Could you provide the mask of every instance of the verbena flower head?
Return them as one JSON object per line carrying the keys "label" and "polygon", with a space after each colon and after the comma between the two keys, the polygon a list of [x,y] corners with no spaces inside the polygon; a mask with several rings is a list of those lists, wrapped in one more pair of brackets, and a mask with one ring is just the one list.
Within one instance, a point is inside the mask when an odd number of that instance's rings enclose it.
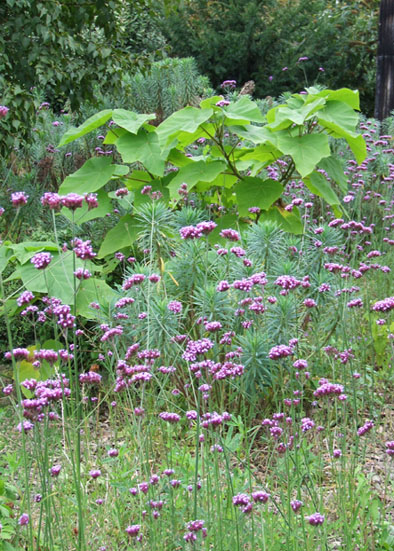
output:
{"label": "verbena flower head", "polygon": [[272,347],[268,355],[270,359],[279,359],[284,358],[290,356],[294,354],[292,347],[285,345],[279,345]]}
{"label": "verbena flower head", "polygon": [[34,265],[36,269],[45,269],[50,263],[53,257],[50,253],[44,252],[40,252],[33,256],[30,261]]}
{"label": "verbena flower head", "polygon": [[17,299],[17,303],[19,307],[20,307],[25,304],[27,304],[33,300],[34,300],[35,296],[34,295],[31,291],[25,290],[27,291],[22,292],[20,296]]}
{"label": "verbena flower head", "polygon": [[325,519],[324,515],[321,515],[321,514],[317,512],[307,517],[306,518],[310,525],[315,526],[321,525],[323,524]]}
{"label": "verbena flower head", "polygon": [[219,236],[224,238],[230,241],[237,242],[235,241],[240,241],[240,234],[236,231],[230,228],[228,229],[224,229],[220,232]]}
{"label": "verbena flower head", "polygon": [[49,471],[52,477],[57,477],[59,474],[61,470],[62,466],[59,464],[52,466]]}
{"label": "verbena flower head", "polygon": [[48,192],[46,192],[41,198],[41,202],[43,206],[48,206],[50,209],[55,210],[60,210],[61,206],[61,196],[56,193]]}
{"label": "verbena flower head", "polygon": [[29,516],[27,513],[23,513],[19,518],[18,520],[18,524],[21,526],[25,526],[29,524]]}
{"label": "verbena flower head", "polygon": [[181,312],[182,310],[182,304],[178,301],[174,300],[174,301],[169,302],[167,306],[168,310],[176,314]]}
{"label": "verbena flower head", "polygon": [[9,108],[5,106],[1,105],[0,106],[0,118],[2,118],[6,116],[9,110]]}
{"label": "verbena flower head", "polygon": [[62,205],[71,210],[75,210],[82,207],[83,203],[84,197],[75,193],[70,193],[65,196],[61,198],[61,201]]}
{"label": "verbena flower head", "polygon": [[90,193],[85,195],[85,200],[88,206],[88,210],[90,210],[98,207],[99,206],[96,193]]}
{"label": "verbena flower head", "polygon": [[298,512],[303,505],[303,502],[300,500],[292,500],[290,503],[292,510],[296,513]]}
{"label": "verbena flower head", "polygon": [[129,525],[125,530],[129,536],[137,536],[141,529],[141,526],[137,524],[135,525]]}
{"label": "verbena flower head", "polygon": [[19,207],[27,204],[27,201],[29,197],[25,192],[15,192],[11,194],[11,201],[13,206],[15,207]]}

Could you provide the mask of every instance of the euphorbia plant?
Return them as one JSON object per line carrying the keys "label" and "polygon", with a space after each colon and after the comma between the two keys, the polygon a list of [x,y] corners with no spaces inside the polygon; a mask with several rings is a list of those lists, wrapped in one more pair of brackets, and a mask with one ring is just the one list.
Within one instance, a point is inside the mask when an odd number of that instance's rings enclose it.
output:
{"label": "euphorbia plant", "polygon": [[[282,196],[286,184],[295,177],[301,178],[312,193],[323,198],[339,216],[341,211],[339,198],[333,184],[345,193],[347,185],[340,162],[331,152],[330,137],[346,140],[358,163],[362,162],[366,155],[366,146],[363,138],[357,131],[359,100],[358,92],[347,89],[321,91],[311,87],[303,94],[293,94],[285,103],[270,110],[265,118],[252,100],[245,95],[232,104],[220,96],[215,96],[202,101],[199,108],[187,107],[176,112],[156,127],[151,124],[155,114],[139,114],[121,109],[108,109],[96,114],[79,127],[70,129],[63,137],[59,145],[67,144],[107,123],[111,119],[104,142],[115,146],[125,166],[113,164],[108,156],[89,159],[83,167],[64,181],[59,193],[84,193],[98,192],[103,199],[107,196],[102,189],[110,179],[119,178],[132,196],[133,208],[148,199],[141,191],[147,184],[151,192],[161,193],[163,200],[175,207],[180,198],[179,190],[198,192],[208,204],[214,202],[227,208],[237,205],[238,213],[241,217],[247,217],[253,207],[260,209],[262,219],[275,220],[284,230],[301,234],[303,226],[297,208],[286,211]],[[132,215],[126,214],[108,234],[99,251],[99,258],[131,245],[137,237],[136,222]],[[199,154],[192,156],[188,148],[195,143],[200,144]],[[226,216],[226,226],[236,223],[237,218]],[[215,240],[221,228],[220,221],[216,232],[211,236]]]}

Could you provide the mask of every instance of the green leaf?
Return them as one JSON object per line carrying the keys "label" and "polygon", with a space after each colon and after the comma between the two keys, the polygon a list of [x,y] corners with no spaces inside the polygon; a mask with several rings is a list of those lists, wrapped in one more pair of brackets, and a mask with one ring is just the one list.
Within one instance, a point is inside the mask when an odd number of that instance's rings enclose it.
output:
{"label": "green leaf", "polygon": [[328,101],[338,101],[343,102],[353,109],[360,110],[359,95],[358,90],[351,90],[347,88],[343,88],[338,90],[324,90],[319,92],[313,88],[307,88],[308,93],[312,92],[318,97],[324,97]]}
{"label": "green leaf", "polygon": [[269,142],[274,146],[276,145],[277,137],[275,133],[271,132],[267,126],[261,127],[251,125],[246,127],[238,126],[232,126],[231,131],[240,137],[244,138],[249,141],[255,144],[261,144]]}
{"label": "green leaf", "polygon": [[282,153],[270,143],[259,144],[256,148],[245,149],[245,153],[241,155],[241,160],[256,160],[264,163],[267,162],[273,162],[282,156]]}
{"label": "green leaf", "polygon": [[[68,253],[54,254],[51,262],[45,270],[38,270],[29,262],[19,267],[17,271],[27,289],[31,291],[50,295],[61,299],[64,304],[73,304],[74,289],[73,282],[74,277],[73,272],[73,257],[71,252]],[[77,258],[76,261],[76,267],[87,267],[83,261]]]}
{"label": "green leaf", "polygon": [[211,182],[226,168],[226,164],[221,161],[215,161],[208,163],[200,160],[180,168],[179,170],[169,185],[170,195],[171,198],[179,198],[177,191],[182,183],[186,183],[189,191],[199,182]]}
{"label": "green leaf", "polygon": [[349,136],[353,137],[357,137],[356,128],[359,120],[359,116],[351,107],[344,103],[339,101],[329,101],[323,109],[318,112],[318,116],[319,124],[334,131],[339,137],[345,137]]}
{"label": "green leaf", "polygon": [[251,122],[264,123],[265,119],[257,105],[257,104],[244,95],[236,102],[231,104],[225,108],[223,110],[226,116],[224,123],[225,125],[240,124],[245,123],[249,124]]}
{"label": "green leaf", "polygon": [[3,243],[0,246],[0,274],[3,272],[7,265],[12,255],[12,250],[7,244]]}
{"label": "green leaf", "polygon": [[[287,128],[293,124],[299,125],[303,125],[305,121],[315,114],[319,110],[323,108],[325,104],[325,98],[319,98],[314,101],[306,104],[296,109],[288,106],[278,106],[270,110],[267,116],[267,118],[271,124],[266,125],[273,130],[279,130]],[[273,116],[275,120],[272,120]]]}
{"label": "green leaf", "polygon": [[108,145],[114,145],[118,138],[119,138],[124,135],[128,132],[126,129],[122,128],[112,128],[107,131],[104,141],[103,139],[103,144]]}
{"label": "green leaf", "polygon": [[241,216],[249,216],[248,208],[256,206],[264,210],[269,209],[274,202],[283,194],[283,186],[277,181],[270,179],[263,180],[259,178],[246,177],[234,186],[234,190],[236,194],[239,214]]}
{"label": "green leaf", "polygon": [[221,109],[215,104],[224,98],[223,97],[223,96],[217,95],[219,96],[212,96],[201,101],[200,103],[200,107],[203,108],[212,108],[215,110],[219,111]]}
{"label": "green leaf", "polygon": [[317,167],[325,171],[332,180],[334,180],[343,192],[346,193],[348,185],[347,183],[347,179],[344,173],[344,163],[340,159],[333,156],[331,156],[321,160]]}
{"label": "green leaf", "polygon": [[87,160],[81,168],[74,173],[66,177],[59,189],[59,194],[67,194],[71,192],[76,193],[81,195],[97,191],[101,188],[110,180],[114,173],[116,165],[111,165],[111,159],[107,157],[94,157]]}
{"label": "green leaf", "polygon": [[288,136],[282,135],[278,136],[277,146],[284,154],[289,155],[293,158],[297,170],[300,174],[302,178],[311,173],[322,158],[330,156],[330,149],[327,135],[321,134],[309,134],[302,136]]}
{"label": "green leaf", "polygon": [[44,251],[54,252],[58,252],[59,249],[55,242],[47,241],[42,242],[24,242],[16,244],[11,244],[10,247],[13,251],[16,259],[18,260],[20,264],[24,264],[33,257],[36,253]]}
{"label": "green leaf", "polygon": [[88,319],[93,319],[101,316],[100,312],[90,307],[90,303],[95,302],[99,303],[101,307],[106,308],[116,294],[114,290],[101,279],[91,278],[83,282],[81,289],[78,293],[76,302],[77,308],[77,313]]}
{"label": "green leaf", "polygon": [[346,140],[355,157],[356,161],[360,164],[364,161],[367,156],[367,150],[366,143],[362,135],[359,135],[355,138],[351,137],[347,137]]}
{"label": "green leaf", "polygon": [[142,129],[136,134],[129,134],[124,135],[117,140],[116,145],[118,150],[121,155],[124,162],[129,163],[139,162],[143,164],[147,170],[155,175],[163,176],[164,172],[165,164],[164,160],[161,156],[161,152],[158,139],[156,133],[149,133]]}
{"label": "green leaf", "polygon": [[273,206],[267,211],[262,213],[260,219],[263,220],[269,220],[277,223],[280,228],[287,232],[292,233],[297,235],[302,234],[304,229],[303,224],[298,208],[294,207],[290,213],[283,208],[278,206]]}
{"label": "green leaf", "polygon": [[211,245],[216,244],[216,243],[224,245],[224,244],[228,243],[226,239],[219,236],[219,233],[224,229],[231,228],[237,231],[241,231],[247,227],[248,227],[248,224],[239,219],[239,216],[235,214],[227,214],[214,220],[218,226],[208,235],[208,240]]}
{"label": "green leaf", "polygon": [[[74,223],[78,225],[97,218],[103,217],[112,210],[112,204],[110,199],[107,194],[104,190],[100,190],[97,195],[98,202],[99,206],[94,209],[88,210],[88,206],[84,201],[83,207],[75,211],[74,218]],[[61,214],[71,221],[73,220],[73,215],[69,208],[64,208],[61,210]]]}
{"label": "green leaf", "polygon": [[60,142],[58,147],[65,145],[81,137],[104,124],[111,118],[112,114],[112,109],[107,109],[97,113],[85,121],[83,124],[76,128],[72,127],[64,134]]}
{"label": "green leaf", "polygon": [[123,109],[115,109],[113,112],[112,118],[117,125],[122,128],[125,129],[133,134],[137,134],[142,125],[149,120],[155,119],[157,115],[153,114],[138,114],[132,111],[127,110]]}
{"label": "green leaf", "polygon": [[199,109],[189,106],[172,114],[157,127],[157,134],[159,138],[159,142],[162,149],[166,147],[167,143],[175,136],[179,133],[183,132],[194,133],[200,125],[207,121],[213,115],[213,109],[210,108],[206,109]]}
{"label": "green leaf", "polygon": [[137,237],[139,229],[130,214],[127,214],[121,218],[115,227],[110,230],[106,235],[99,250],[97,258],[101,259],[110,254],[112,254],[126,247],[129,247],[133,244]]}
{"label": "green leaf", "polygon": [[324,198],[327,203],[331,205],[339,205],[340,201],[338,197],[325,177],[320,173],[316,172],[312,172],[308,177],[303,180],[306,185],[311,192],[316,195],[320,197]]}
{"label": "green leaf", "polygon": [[17,367],[19,378],[19,382],[21,383],[27,379],[31,379],[40,380],[40,370],[34,367],[31,362],[25,360],[21,360],[23,361],[17,362]]}

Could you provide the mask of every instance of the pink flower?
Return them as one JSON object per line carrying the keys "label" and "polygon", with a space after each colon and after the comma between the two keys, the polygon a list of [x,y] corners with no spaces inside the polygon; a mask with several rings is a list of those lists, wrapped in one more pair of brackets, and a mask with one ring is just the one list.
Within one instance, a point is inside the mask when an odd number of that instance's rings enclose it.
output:
{"label": "pink flower", "polygon": [[0,106],[0,118],[2,118],[6,116],[9,110],[9,108],[5,106],[1,105]]}
{"label": "pink flower", "polygon": [[11,198],[12,204],[14,207],[18,207],[22,206],[26,204],[29,197],[26,193],[22,192],[15,192],[11,194]]}
{"label": "pink flower", "polygon": [[71,210],[75,210],[82,207],[83,203],[84,197],[75,193],[69,193],[69,194],[63,197],[62,197],[61,201],[62,205]]}
{"label": "pink flower", "polygon": [[40,252],[42,253],[38,253],[31,258],[31,263],[34,264],[35,268],[38,269],[45,269],[50,263],[53,257],[50,253],[44,252]]}

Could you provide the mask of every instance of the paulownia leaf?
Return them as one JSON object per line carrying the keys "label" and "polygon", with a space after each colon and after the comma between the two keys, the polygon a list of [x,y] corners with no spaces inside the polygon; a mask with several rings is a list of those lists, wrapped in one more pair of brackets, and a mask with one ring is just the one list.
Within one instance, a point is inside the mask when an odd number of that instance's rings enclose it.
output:
{"label": "paulownia leaf", "polygon": [[347,179],[344,173],[344,168],[343,163],[339,160],[341,159],[331,156],[321,160],[318,165],[318,167],[326,172],[331,179],[335,181],[342,191],[345,193],[347,189]]}
{"label": "paulownia leaf", "polygon": [[164,160],[161,156],[161,152],[158,139],[156,133],[149,133],[142,129],[136,134],[128,133],[119,138],[116,143],[117,148],[124,162],[129,163],[139,162],[143,164],[148,171],[155,175],[163,176],[164,172],[165,164]]}
{"label": "paulownia leaf", "polygon": [[58,147],[65,145],[83,136],[106,123],[110,119],[112,115],[112,109],[107,109],[97,113],[91,117],[86,120],[83,124],[78,127],[71,127],[63,136],[60,142]]}
{"label": "paulownia leaf", "polygon": [[226,168],[226,164],[221,161],[215,161],[208,163],[200,160],[180,168],[179,170],[169,185],[170,197],[173,198],[178,198],[179,196],[177,192],[182,183],[186,183],[189,191],[199,182],[211,182]]}
{"label": "paulownia leaf", "polygon": [[278,136],[277,146],[284,154],[289,155],[293,158],[297,170],[300,174],[302,178],[311,173],[322,158],[330,156],[330,149],[327,135],[323,134],[308,134],[299,137],[297,136],[288,136],[282,135]]}
{"label": "paulownia leaf", "polygon": [[125,129],[133,134],[137,134],[142,125],[149,120],[155,119],[157,115],[153,114],[138,114],[132,111],[127,110],[123,109],[115,109],[113,112],[112,118],[117,125],[122,128]]}
{"label": "paulownia leaf", "polygon": [[283,186],[277,181],[270,179],[263,180],[259,178],[246,177],[235,185],[234,188],[237,198],[238,209],[240,216],[249,216],[248,208],[253,207],[258,207],[264,210],[269,209],[274,202],[283,194]]}
{"label": "paulownia leaf", "polygon": [[283,208],[278,206],[273,206],[267,211],[262,213],[260,220],[268,220],[276,222],[280,228],[287,232],[292,233],[297,235],[303,233],[303,223],[298,209],[295,206],[291,212],[287,211]]}
{"label": "paulownia leaf", "polygon": [[189,106],[188,106],[172,114],[157,127],[157,134],[161,148],[164,149],[169,141],[179,133],[183,132],[194,133],[200,125],[207,121],[213,115],[213,109],[210,108],[206,109],[199,109]]}
{"label": "paulownia leaf", "polygon": [[60,194],[76,193],[82,195],[87,193],[95,192],[103,187],[111,178],[114,174],[116,169],[116,165],[111,164],[111,159],[107,157],[94,157],[87,160],[81,168],[74,173],[66,177],[59,189]]}
{"label": "paulownia leaf", "polygon": [[116,252],[126,247],[130,247],[136,239],[139,231],[135,221],[129,213],[120,219],[116,226],[107,233],[102,243],[97,256],[99,259]]}
{"label": "paulownia leaf", "polygon": [[316,195],[323,198],[328,204],[333,205],[339,205],[340,201],[338,197],[325,177],[320,173],[316,172],[312,172],[308,177],[303,180],[306,185],[311,192]]}
{"label": "paulownia leaf", "polygon": [[93,319],[100,316],[100,313],[96,310],[89,307],[90,303],[95,302],[99,303],[101,307],[106,308],[115,295],[116,294],[114,290],[102,280],[97,278],[91,278],[83,282],[82,286],[77,295],[76,305],[77,307],[77,313],[89,319]]}

